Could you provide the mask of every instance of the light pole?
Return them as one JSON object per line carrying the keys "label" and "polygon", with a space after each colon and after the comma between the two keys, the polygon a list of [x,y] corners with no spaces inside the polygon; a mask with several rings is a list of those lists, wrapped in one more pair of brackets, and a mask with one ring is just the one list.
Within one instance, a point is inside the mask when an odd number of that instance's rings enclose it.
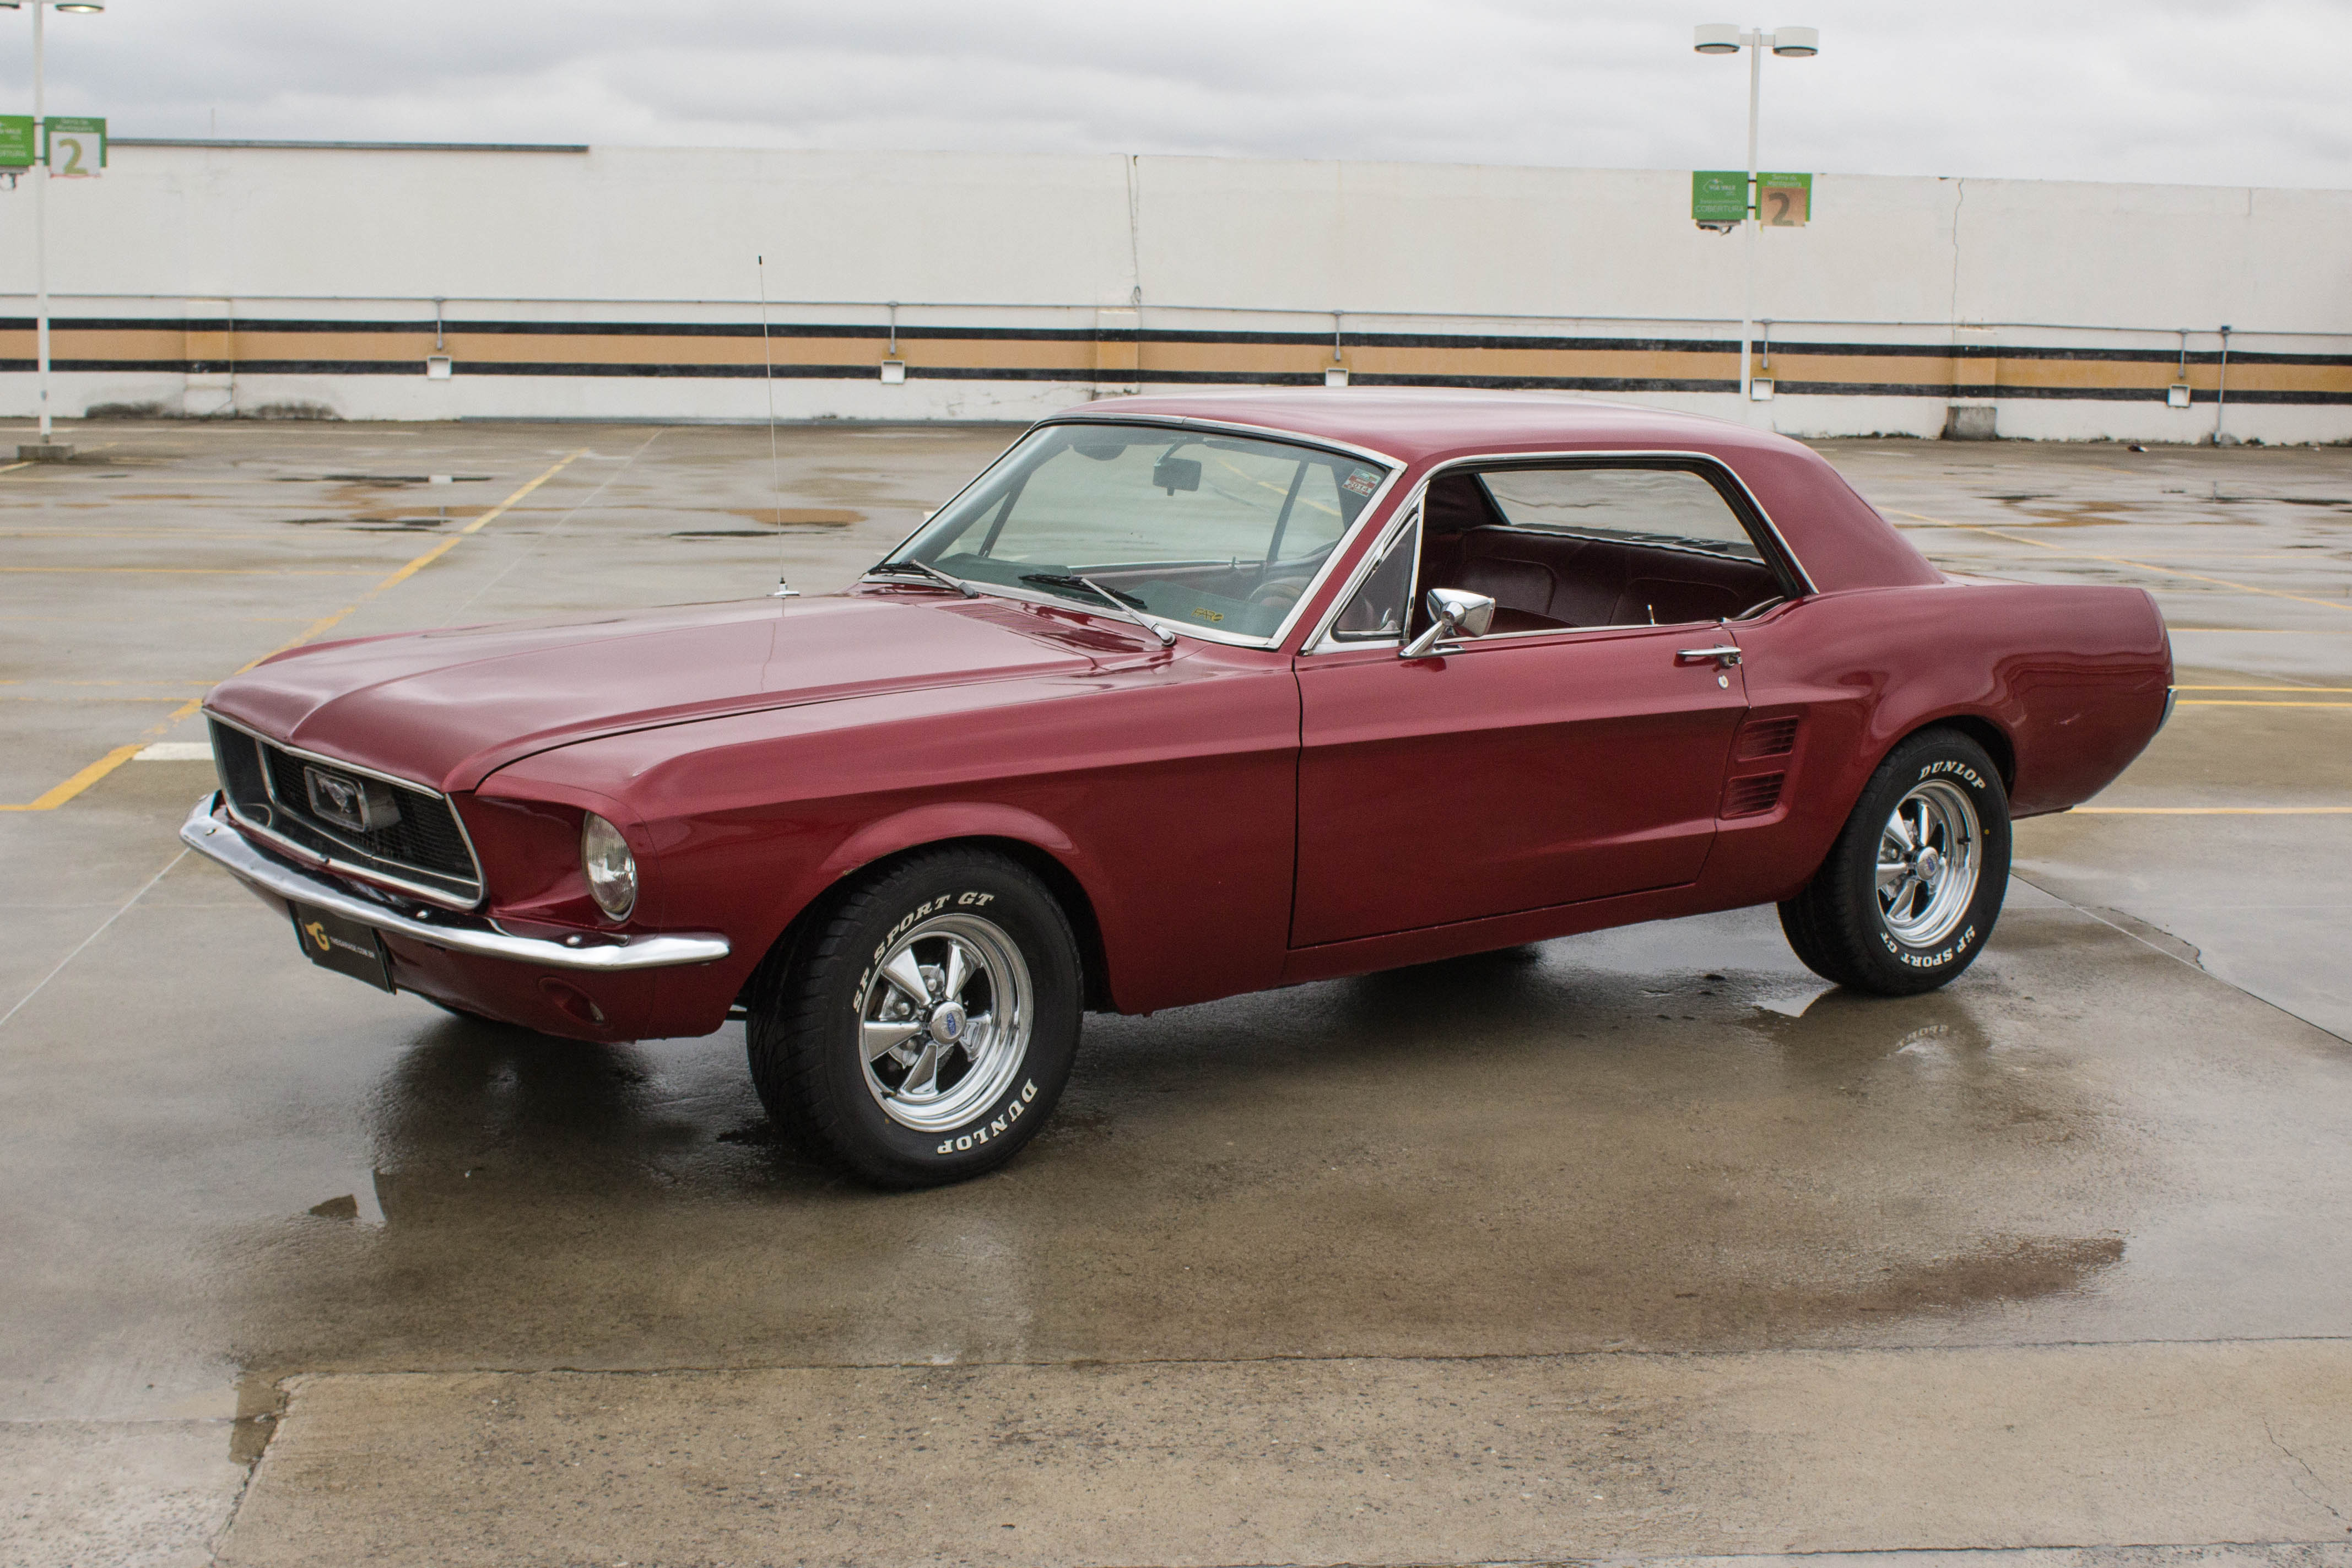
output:
{"label": "light pole", "polygon": [[1752,420],[1751,342],[1754,332],[1756,279],[1756,238],[1759,222],[1758,200],[1759,153],[1758,149],[1761,58],[1766,48],[1782,58],[1809,58],[1819,52],[1819,30],[1809,26],[1784,26],[1772,32],[1740,29],[1735,23],[1700,24],[1695,30],[1694,47],[1697,53],[1711,55],[1735,54],[1745,48],[1750,56],[1748,131],[1748,200],[1744,228],[1745,297],[1740,344],[1739,393],[1742,420]]}
{"label": "light pole", "polygon": [[46,249],[46,196],[48,176],[45,127],[45,63],[44,11],[50,8],[75,13],[97,13],[105,7],[96,0],[0,0],[0,8],[16,9],[28,3],[33,7],[34,77],[34,113],[37,158],[33,172],[36,241],[37,345],[39,443],[45,448],[52,444],[52,411],[49,395],[50,334]]}

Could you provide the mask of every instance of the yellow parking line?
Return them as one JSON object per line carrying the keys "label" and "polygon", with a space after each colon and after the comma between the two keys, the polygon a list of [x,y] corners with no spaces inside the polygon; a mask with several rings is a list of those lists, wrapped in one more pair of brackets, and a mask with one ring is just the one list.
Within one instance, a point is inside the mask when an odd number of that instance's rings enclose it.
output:
{"label": "yellow parking line", "polygon": [[134,742],[115,749],[70,777],[63,781],[29,803],[0,805],[0,812],[43,811],[54,809],[68,801],[129,760],[143,748],[143,742]]}
{"label": "yellow parking line", "polygon": [[[299,635],[243,665],[235,673],[243,673],[278,654],[315,639],[383,593],[406,580],[524,499],[587,451],[583,448],[567,455],[460,531],[407,563],[336,614],[314,621]],[[52,810],[67,803],[135,755],[148,742],[201,707],[202,696],[189,698],[162,721],[145,731],[141,741],[116,749],[27,804],[0,804],[0,811]]]}
{"label": "yellow parking line", "polygon": [[0,474],[33,466],[30,460],[22,460],[0,466]]}
{"label": "yellow parking line", "polygon": [[381,594],[408,579],[526,498],[579,457],[585,455],[585,448],[570,454],[464,527],[394,572],[360,598],[335,614],[313,623],[300,634],[232,673],[242,673],[277,654],[316,638]]}
{"label": "yellow parking line", "polygon": [[2125,557],[2070,550],[2062,545],[2022,536],[1999,528],[1955,522],[1918,513],[1899,510],[1895,513],[1937,527],[1958,529],[1983,533],[2016,543],[2031,545],[2073,558],[2104,562],[2225,587],[2239,592],[2314,605],[2352,614],[2352,602],[2320,599],[2259,587]]}
{"label": "yellow parking line", "polygon": [[2198,816],[2280,816],[2352,815],[2352,806],[2237,807],[2134,807],[2085,805],[2073,808],[2073,815]]}

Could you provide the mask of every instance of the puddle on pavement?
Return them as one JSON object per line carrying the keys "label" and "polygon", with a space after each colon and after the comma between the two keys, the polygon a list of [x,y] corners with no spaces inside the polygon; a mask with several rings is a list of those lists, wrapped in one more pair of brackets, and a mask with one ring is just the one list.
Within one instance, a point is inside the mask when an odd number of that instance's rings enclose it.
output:
{"label": "puddle on pavement", "polygon": [[720,510],[731,515],[769,527],[812,525],[843,526],[865,521],[866,513],[845,509],[729,508]]}
{"label": "puddle on pavement", "polygon": [[842,509],[724,508],[716,510],[726,515],[742,518],[762,526],[747,529],[705,529],[673,531],[667,537],[681,539],[706,539],[767,538],[795,531],[825,531],[849,526],[866,520],[864,512]]}
{"label": "puddle on pavement", "polygon": [[2030,496],[2000,499],[2010,501],[2032,519],[2034,527],[2053,528],[2109,526],[2147,521],[2142,511],[2130,504],[2108,500],[2088,500],[2062,503],[2056,506],[2027,504],[2058,498]]}
{"label": "puddle on pavement", "polygon": [[286,526],[341,526],[361,531],[431,531],[453,522],[463,522],[488,511],[488,506],[374,507],[351,514],[280,519]]}
{"label": "puddle on pavement", "polygon": [[1997,988],[1894,1000],[1806,990],[1793,974],[1734,968],[1648,976],[1580,966],[1574,943],[1557,943],[1132,1018],[1093,1018],[1074,1085],[1037,1143],[1002,1173],[937,1193],[872,1194],[807,1161],[766,1121],[744,1079],[739,1027],[708,1039],[605,1047],[420,1018],[370,1097],[373,1175],[237,1244],[240,1344],[280,1366],[780,1364],[908,1360],[1349,1353],[1499,1353],[1853,1342],[1886,1331],[1958,1333],[1982,1310],[2096,1296],[2123,1257],[2146,1153],[2018,1022],[2035,1005]]}

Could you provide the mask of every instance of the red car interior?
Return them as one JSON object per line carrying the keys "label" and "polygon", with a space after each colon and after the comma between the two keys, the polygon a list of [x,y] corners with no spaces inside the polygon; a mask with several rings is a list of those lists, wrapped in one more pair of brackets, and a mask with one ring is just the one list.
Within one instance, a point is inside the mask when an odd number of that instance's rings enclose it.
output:
{"label": "red car interior", "polygon": [[1431,485],[1424,510],[1422,585],[1462,588],[1496,600],[1493,634],[1647,624],[1665,625],[1729,618],[1780,595],[1782,589],[1769,566],[1697,549],[1642,543],[1599,535],[1511,525],[1500,516],[1472,473],[1444,475]]}

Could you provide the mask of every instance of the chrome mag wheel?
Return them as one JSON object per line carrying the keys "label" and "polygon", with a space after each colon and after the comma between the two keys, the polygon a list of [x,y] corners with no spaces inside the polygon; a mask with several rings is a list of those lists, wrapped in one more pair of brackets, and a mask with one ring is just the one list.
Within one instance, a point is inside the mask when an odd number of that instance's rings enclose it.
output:
{"label": "chrome mag wheel", "polygon": [[953,913],[925,920],[898,938],[872,973],[859,1001],[861,1058],[867,1088],[888,1118],[906,1127],[926,1132],[961,1127],[995,1101],[1020,1070],[1027,1052],[1034,1006],[1030,971],[1014,942],[995,922],[973,914]]}
{"label": "chrome mag wheel", "polygon": [[1981,873],[1983,835],[1977,810],[1965,789],[1938,778],[1918,784],[1901,798],[1881,830],[1876,857],[1875,888],[1880,918],[1886,931],[1897,941],[1914,948],[1936,947],[1958,928],[1973,904]]}

